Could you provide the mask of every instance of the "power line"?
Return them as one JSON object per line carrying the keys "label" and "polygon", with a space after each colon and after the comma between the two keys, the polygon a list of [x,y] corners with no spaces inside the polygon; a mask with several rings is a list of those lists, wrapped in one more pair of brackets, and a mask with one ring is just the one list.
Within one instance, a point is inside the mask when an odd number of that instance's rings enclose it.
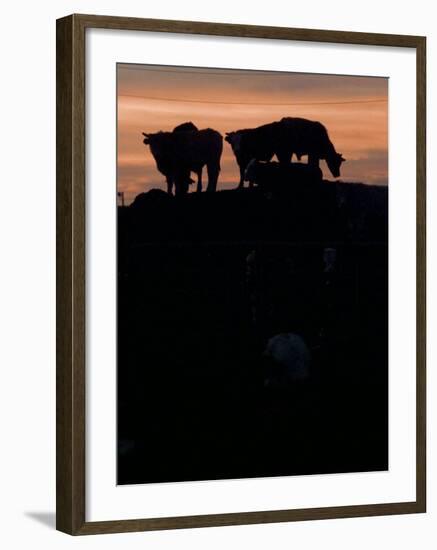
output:
{"label": "power line", "polygon": [[131,97],[141,99],[156,101],[181,102],[190,103],[216,104],[231,105],[265,106],[293,106],[330,105],[364,104],[378,103],[382,102],[387,103],[387,99],[352,100],[338,101],[314,102],[298,102],[282,103],[260,102],[247,102],[225,101],[210,100],[190,99],[145,96],[130,94],[119,94],[118,97]]}

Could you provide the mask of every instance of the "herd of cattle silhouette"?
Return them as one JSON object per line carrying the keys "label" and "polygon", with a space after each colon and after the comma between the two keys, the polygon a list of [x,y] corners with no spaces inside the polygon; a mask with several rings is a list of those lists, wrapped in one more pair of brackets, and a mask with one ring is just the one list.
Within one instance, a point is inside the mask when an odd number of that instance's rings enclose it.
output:
{"label": "herd of cattle silhouette", "polygon": [[[227,132],[224,140],[231,145],[240,171],[239,189],[244,186],[244,182],[248,181],[250,186],[261,183],[267,179],[274,179],[279,174],[286,179],[323,179],[318,161],[325,160],[331,173],[336,178],[340,176],[340,166],[345,160],[341,154],[336,152],[324,125],[319,122],[300,118],[285,117],[280,120],[253,128]],[[190,185],[195,182],[190,178],[193,171],[197,176],[197,192],[202,192],[202,170],[206,166],[208,178],[207,191],[215,192],[220,170],[220,161],[223,150],[223,136],[217,131],[210,128],[200,130],[191,122],[186,122],[174,128],[171,132],[143,133],[144,138],[143,143],[149,147],[158,169],[166,178],[168,194],[181,195],[187,193]],[[308,155],[308,164],[291,163],[294,154],[300,162],[302,156]],[[271,162],[275,154],[279,162]]]}

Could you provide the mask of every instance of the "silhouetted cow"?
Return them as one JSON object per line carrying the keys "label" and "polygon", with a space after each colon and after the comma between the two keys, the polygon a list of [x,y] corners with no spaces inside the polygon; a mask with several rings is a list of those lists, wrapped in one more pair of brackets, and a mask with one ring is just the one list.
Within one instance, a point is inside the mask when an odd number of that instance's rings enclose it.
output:
{"label": "silhouetted cow", "polygon": [[202,168],[206,165],[208,174],[208,191],[215,191],[220,170],[220,162],[223,146],[221,133],[209,128],[208,129],[187,131],[161,132],[150,134],[142,133],[145,137],[144,144],[148,145],[155,160],[159,171],[166,175],[168,181],[174,182],[177,195],[187,192],[190,181],[190,171],[198,173],[198,191],[202,190],[201,175]]}
{"label": "silhouetted cow", "polygon": [[239,188],[244,185],[244,175],[247,166],[252,159],[259,161],[270,161],[275,154],[281,164],[289,164],[294,153],[299,161],[303,155],[308,155],[308,164],[318,168],[320,159],[325,159],[331,172],[334,177],[339,177],[341,164],[345,159],[335,151],[334,147],[328,136],[326,129],[321,123],[299,118],[283,118],[281,121],[263,125],[252,129],[245,129],[227,133],[225,139],[231,145],[240,169],[240,177]]}
{"label": "silhouetted cow", "polygon": [[[168,165],[168,161],[165,157],[157,158],[155,156],[155,160],[157,167],[157,169],[165,176],[167,184],[167,193],[172,194],[174,183],[174,178],[170,174],[170,169]],[[186,122],[179,125],[174,128],[173,132],[197,131],[198,129],[191,121],[190,122]],[[198,188],[201,187],[202,171],[201,167],[196,170],[192,170],[197,174]],[[189,183],[192,183],[192,180],[190,179]],[[143,133],[143,137],[147,135]]]}
{"label": "silhouetted cow", "polygon": [[299,159],[304,155],[308,155],[308,164],[318,167],[320,158],[325,160],[332,175],[336,178],[340,176],[340,166],[345,160],[341,154],[337,153],[332,143],[329,138],[328,133],[324,125],[319,122],[300,118],[283,117],[278,127],[279,132],[276,143],[276,153],[278,160],[282,163],[290,162],[294,152]]}
{"label": "silhouetted cow", "polygon": [[239,187],[243,187],[244,183],[244,175],[247,166],[252,159],[260,161],[270,161],[275,153],[275,144],[277,132],[277,122],[267,124],[251,129],[244,129],[226,133],[225,139],[231,146],[240,169],[240,176]]}

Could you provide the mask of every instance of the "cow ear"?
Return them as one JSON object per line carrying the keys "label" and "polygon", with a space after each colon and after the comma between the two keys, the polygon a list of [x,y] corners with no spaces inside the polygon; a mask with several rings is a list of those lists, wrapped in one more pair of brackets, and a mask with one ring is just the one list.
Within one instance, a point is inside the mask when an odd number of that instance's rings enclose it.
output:
{"label": "cow ear", "polygon": [[340,154],[340,157],[339,157],[341,161],[341,162],[345,162],[347,160],[342,156],[344,155]]}
{"label": "cow ear", "polygon": [[149,134],[142,132],[142,135],[146,137],[149,137]]}

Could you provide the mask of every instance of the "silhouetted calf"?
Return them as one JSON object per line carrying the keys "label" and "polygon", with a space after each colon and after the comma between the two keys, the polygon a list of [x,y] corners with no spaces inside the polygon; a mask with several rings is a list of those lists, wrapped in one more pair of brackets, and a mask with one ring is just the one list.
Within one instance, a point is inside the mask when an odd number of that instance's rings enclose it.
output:
{"label": "silhouetted calf", "polygon": [[277,162],[260,162],[253,159],[248,165],[245,171],[244,180],[249,182],[251,187],[255,184],[264,190],[271,191],[278,187],[295,183],[304,184],[312,184],[322,182],[322,173],[319,167],[314,166],[303,163],[281,164]]}
{"label": "silhouetted calf", "polygon": [[[152,154],[155,159],[158,170],[166,175],[167,181],[175,184],[176,194],[187,192],[190,178],[190,172],[195,171],[198,176],[198,191],[202,190],[201,175],[202,169],[206,164],[208,175],[208,191],[215,191],[220,170],[220,160],[223,146],[221,133],[209,128],[201,130],[179,130],[172,132],[160,132],[152,134],[142,133],[146,137],[143,141],[145,145],[149,145]],[[171,193],[171,188],[169,183],[169,193]]]}

